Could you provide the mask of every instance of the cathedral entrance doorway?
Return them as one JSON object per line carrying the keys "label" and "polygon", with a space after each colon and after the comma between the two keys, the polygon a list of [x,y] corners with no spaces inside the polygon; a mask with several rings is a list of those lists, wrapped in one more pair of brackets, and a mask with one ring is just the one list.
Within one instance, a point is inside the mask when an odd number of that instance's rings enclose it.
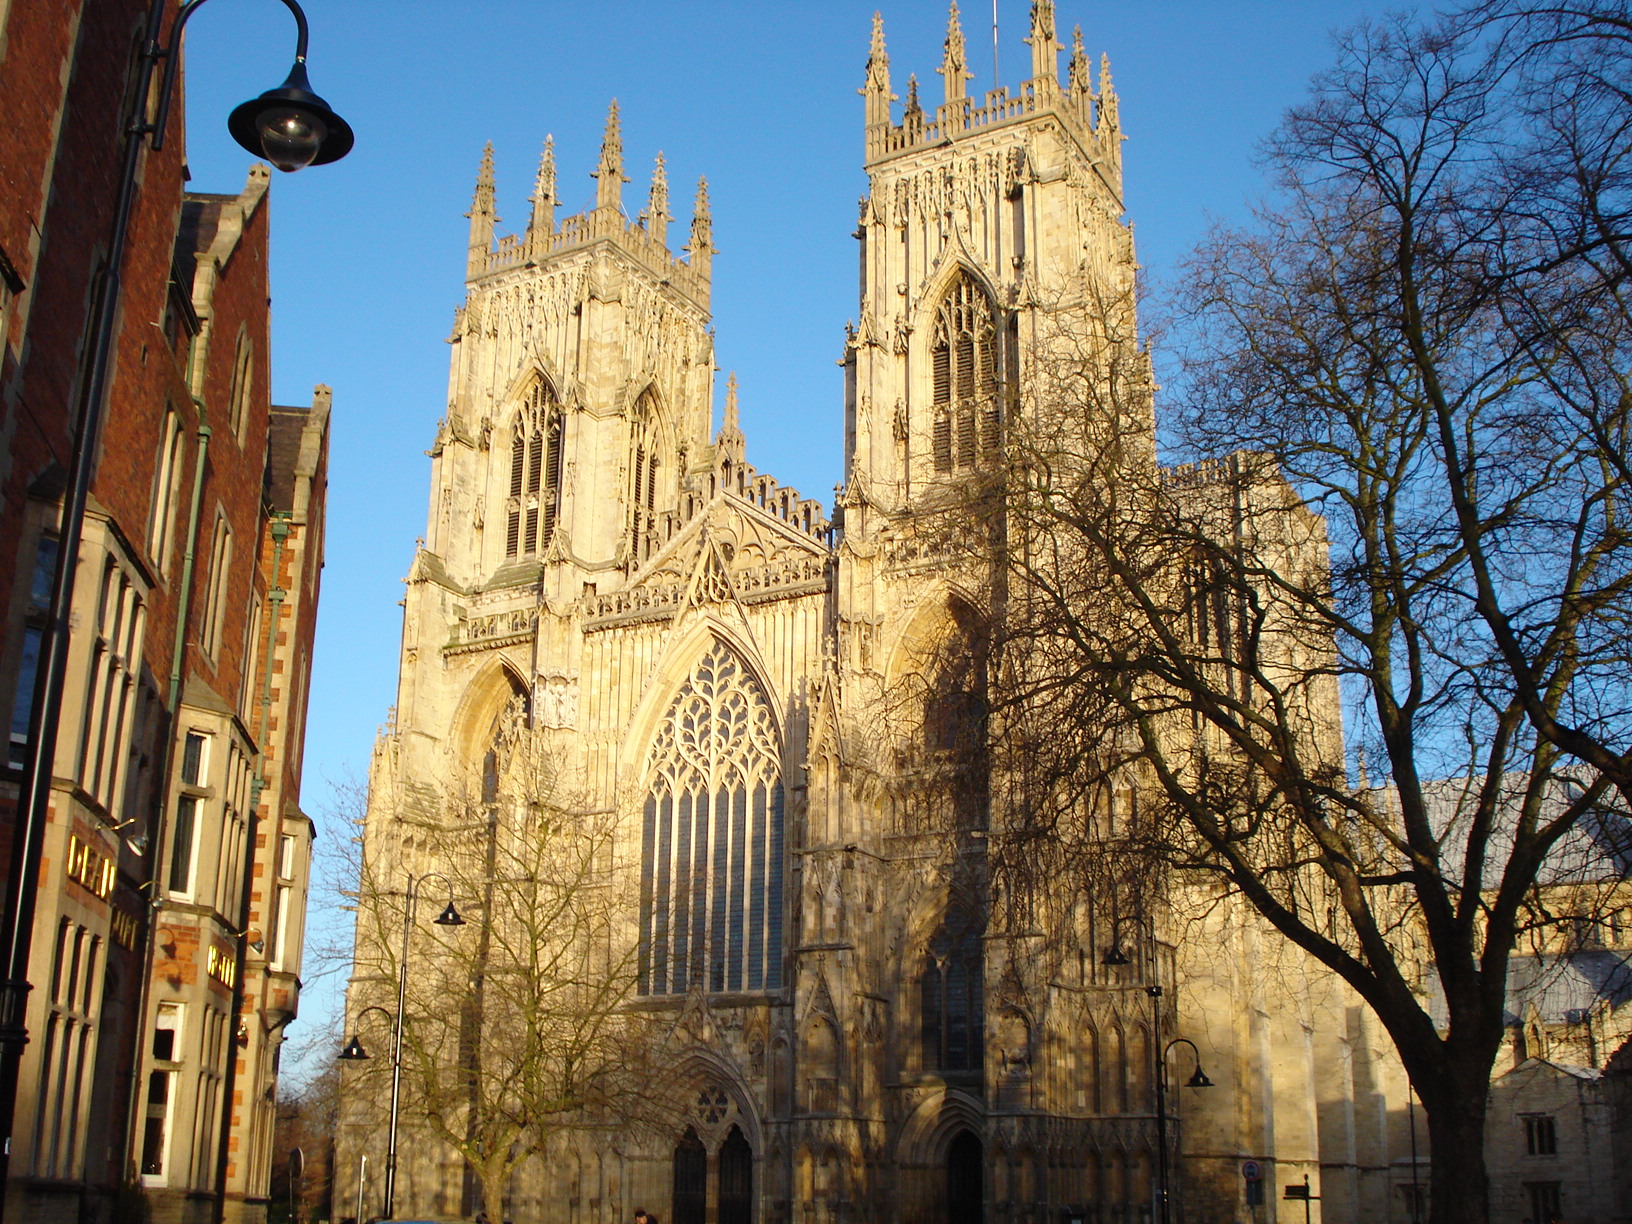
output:
{"label": "cathedral entrance doorway", "polygon": [[703,1144],[693,1128],[688,1127],[674,1153],[673,1170],[673,1224],[706,1224],[707,1154]]}
{"label": "cathedral entrance doorway", "polygon": [[752,1185],[753,1163],[752,1149],[739,1128],[734,1125],[719,1152],[718,1171],[719,1189],[718,1224],[752,1224]]}
{"label": "cathedral entrance doorway", "polygon": [[984,1224],[984,1155],[981,1140],[969,1130],[963,1130],[954,1137],[948,1148],[946,1162],[947,1210],[944,1217],[948,1224]]}

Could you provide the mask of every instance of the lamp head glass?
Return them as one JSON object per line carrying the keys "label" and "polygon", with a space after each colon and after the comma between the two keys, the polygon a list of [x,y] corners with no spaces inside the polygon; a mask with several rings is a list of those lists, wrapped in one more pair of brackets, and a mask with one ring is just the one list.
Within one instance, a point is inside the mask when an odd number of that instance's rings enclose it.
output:
{"label": "lamp head glass", "polygon": [[228,118],[229,131],[237,143],[256,156],[264,157],[279,169],[290,173],[306,166],[327,164],[347,155],[355,140],[348,123],[311,91],[304,62],[297,60],[283,85],[237,106]]}

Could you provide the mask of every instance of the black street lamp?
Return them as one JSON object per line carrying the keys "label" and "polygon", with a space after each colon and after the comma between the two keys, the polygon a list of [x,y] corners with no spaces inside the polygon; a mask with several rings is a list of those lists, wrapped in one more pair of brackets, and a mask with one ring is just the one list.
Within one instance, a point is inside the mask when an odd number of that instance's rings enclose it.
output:
{"label": "black street lamp", "polygon": [[[443,926],[462,926],[465,921],[454,905],[452,883],[439,873],[429,873],[417,879],[409,874],[406,892],[402,948],[400,956],[395,1017],[378,1005],[365,1006],[357,1015],[358,1021],[370,1012],[378,1011],[393,1020],[392,1077],[384,1190],[383,1215],[384,1219],[393,1219],[396,1172],[405,1001],[410,940],[419,887],[426,879],[437,878],[449,889],[449,900],[443,911],[433,920],[433,924]],[[353,1035],[336,1058],[343,1061],[362,1061],[371,1057],[360,1042],[360,1031],[354,1030]]]}
{"label": "black street lamp", "polygon": [[[1184,1086],[1190,1088],[1206,1088],[1214,1085],[1202,1070],[1198,1049],[1192,1040],[1181,1037],[1171,1040],[1161,1048],[1157,1060],[1155,1089],[1156,1093],[1158,1163],[1158,1198],[1161,1224],[1169,1224],[1169,1202],[1166,1091],[1166,1073],[1167,1057],[1176,1046],[1189,1045],[1195,1058],[1195,1069]],[[1151,986],[1149,990],[1155,1002],[1153,1006],[1159,1011],[1161,990],[1160,986]]]}
{"label": "black street lamp", "polygon": [[[122,271],[143,149],[161,150],[178,72],[181,34],[186,22],[206,0],[184,0],[171,26],[168,43],[161,41],[168,0],[152,0],[136,71],[133,110],[124,138],[121,170],[106,257],[94,283],[92,311],[78,373],[79,390],[54,577],[41,638],[28,733],[28,755],[17,803],[18,824],[13,837],[4,923],[0,930],[5,975],[0,991],[0,1186],[8,1176],[21,1055],[27,1040],[26,1015],[31,939],[68,653],[70,614],[82,529],[101,424],[106,413],[112,349],[117,331]],[[285,85],[235,109],[234,122],[242,115],[261,138],[251,142],[230,124],[235,140],[286,171],[337,159],[350,150],[353,138],[349,125],[306,88],[307,19],[296,0],[283,0],[297,22],[296,61]],[[164,65],[155,119],[147,123],[146,107],[160,63]]]}
{"label": "black street lamp", "polygon": [[[1152,1002],[1152,1045],[1157,1131],[1157,1167],[1156,1194],[1160,1224],[1170,1224],[1166,1094],[1166,1057],[1176,1045],[1190,1045],[1196,1059],[1195,1070],[1184,1086],[1190,1088],[1206,1088],[1214,1085],[1202,1070],[1198,1050],[1193,1041],[1181,1037],[1162,1044],[1162,986],[1155,981],[1157,962],[1155,933],[1152,929],[1150,938],[1151,958],[1149,965],[1150,982],[1145,989]],[[1126,966],[1134,962],[1119,942],[1118,933],[1124,920],[1144,923],[1140,915],[1126,915],[1113,921],[1111,942],[1101,956],[1101,964],[1110,967]]]}
{"label": "black street lamp", "polygon": [[[1124,949],[1120,941],[1119,933],[1125,921],[1141,924],[1145,921],[1139,914],[1117,916],[1113,921],[1110,943],[1101,956],[1101,964],[1108,967],[1123,967],[1132,963],[1132,959]],[[1153,950],[1155,939],[1153,931],[1151,938]]]}

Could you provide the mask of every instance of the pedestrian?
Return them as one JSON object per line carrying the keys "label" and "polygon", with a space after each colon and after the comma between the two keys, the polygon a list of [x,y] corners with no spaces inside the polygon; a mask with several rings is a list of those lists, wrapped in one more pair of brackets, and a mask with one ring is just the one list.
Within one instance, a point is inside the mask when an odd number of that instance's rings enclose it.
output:
{"label": "pedestrian", "polygon": [[658,1224],[657,1216],[648,1213],[644,1208],[637,1208],[634,1213],[634,1224]]}

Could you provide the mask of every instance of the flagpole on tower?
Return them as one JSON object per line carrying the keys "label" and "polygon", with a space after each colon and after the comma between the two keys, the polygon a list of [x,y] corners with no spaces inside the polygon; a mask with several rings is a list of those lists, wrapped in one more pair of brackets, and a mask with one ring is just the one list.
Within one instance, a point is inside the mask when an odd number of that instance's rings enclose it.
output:
{"label": "flagpole on tower", "polygon": [[992,8],[993,16],[992,28],[993,38],[993,55],[994,73],[991,88],[995,90],[1001,85],[999,66],[998,8],[998,0],[993,0]]}

